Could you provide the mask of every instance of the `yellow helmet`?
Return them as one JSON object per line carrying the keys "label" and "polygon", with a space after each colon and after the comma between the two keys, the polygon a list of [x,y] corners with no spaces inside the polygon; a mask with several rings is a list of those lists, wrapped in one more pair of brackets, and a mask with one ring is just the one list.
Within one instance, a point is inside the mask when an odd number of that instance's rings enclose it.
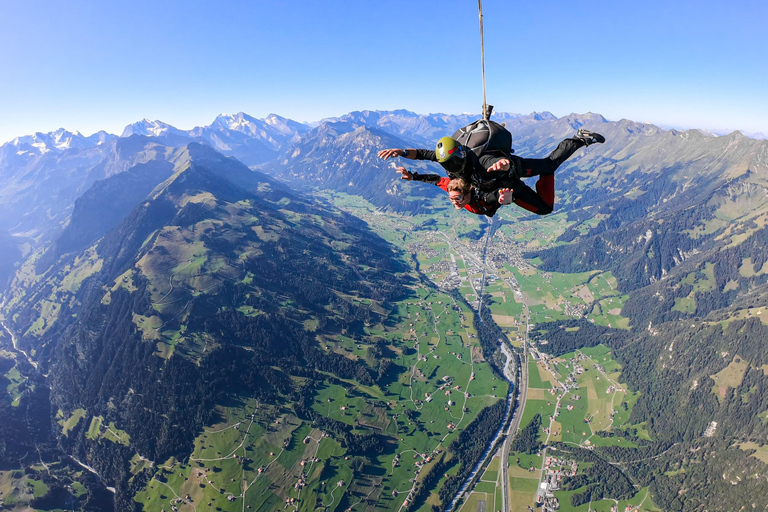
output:
{"label": "yellow helmet", "polygon": [[456,155],[463,159],[465,155],[461,146],[455,139],[446,136],[438,140],[436,147],[436,154],[438,163],[443,163],[451,159]]}

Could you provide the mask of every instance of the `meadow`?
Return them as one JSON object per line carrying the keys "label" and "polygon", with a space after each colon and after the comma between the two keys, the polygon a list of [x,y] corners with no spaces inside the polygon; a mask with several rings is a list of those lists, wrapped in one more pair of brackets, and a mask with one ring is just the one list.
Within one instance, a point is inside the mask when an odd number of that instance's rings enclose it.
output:
{"label": "meadow", "polygon": [[[182,512],[200,504],[224,510],[239,510],[250,505],[253,510],[313,510],[318,507],[334,511],[366,506],[367,500],[375,500],[377,510],[398,510],[437,458],[450,456],[446,448],[483,408],[507,396],[507,382],[497,379],[483,360],[475,332],[466,318],[472,314],[448,295],[428,288],[417,288],[409,299],[394,304],[382,323],[370,326],[365,339],[346,336],[322,337],[321,349],[363,361],[369,358],[370,339],[382,340],[395,365],[393,374],[379,385],[367,386],[323,372],[312,400],[312,411],[321,416],[348,425],[353,434],[379,433],[389,439],[387,448],[382,454],[353,455],[332,435],[297,417],[290,408],[244,398],[219,407],[220,422],[209,427],[196,439],[194,451],[188,462],[169,460],[158,466],[156,475],[136,498],[148,512],[176,506]],[[437,497],[426,494],[422,506],[426,511]],[[492,502],[496,484],[486,482]],[[453,474],[458,468],[454,466],[446,473]]]}

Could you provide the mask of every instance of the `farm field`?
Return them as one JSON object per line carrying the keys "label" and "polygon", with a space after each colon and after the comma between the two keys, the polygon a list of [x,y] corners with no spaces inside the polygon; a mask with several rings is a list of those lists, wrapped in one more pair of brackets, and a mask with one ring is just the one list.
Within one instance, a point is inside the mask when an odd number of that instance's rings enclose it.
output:
{"label": "farm field", "polygon": [[[572,274],[540,271],[537,267],[541,262],[524,257],[524,252],[552,243],[569,225],[556,215],[544,217],[537,222],[507,223],[498,228],[488,246],[486,261],[486,282],[482,283],[483,263],[481,253],[485,239],[468,240],[461,237],[475,232],[476,222],[463,224],[456,219],[475,221],[471,216],[442,215],[413,216],[400,222],[381,215],[363,217],[373,225],[385,226],[391,240],[415,257],[420,271],[442,289],[454,289],[475,308],[479,305],[478,294],[482,287],[484,294],[483,306],[489,309],[497,325],[504,331],[515,346],[521,346],[526,336],[525,325],[584,317],[597,325],[628,329],[628,319],[620,314],[628,297],[619,293],[617,279],[609,272],[586,272]],[[612,430],[626,426],[637,396],[620,383],[621,369],[606,347],[595,347],[564,355],[554,360],[529,360],[528,395],[520,424],[522,430],[537,413],[543,418],[539,439],[542,443],[563,442],[585,447],[608,446],[636,447],[631,439],[612,435]],[[542,472],[543,457],[511,453],[510,473],[513,510],[526,510],[533,502]],[[474,489],[484,495],[490,491],[486,476]],[[503,211],[505,218],[515,218],[515,209]],[[351,205],[364,216],[364,207]],[[473,502],[481,500],[477,494],[471,494]],[[428,223],[430,230],[421,229]]]}
{"label": "farm field", "polygon": [[569,274],[552,272],[542,272],[531,266],[522,268],[518,265],[508,265],[504,268],[511,273],[519,284],[526,301],[532,310],[532,323],[541,323],[583,316],[597,324],[625,329],[629,327],[628,318],[621,316],[621,311],[628,296],[620,294],[617,289],[617,281],[610,272],[593,272]]}
{"label": "farm field", "polygon": [[[195,441],[195,449],[189,461],[168,460],[158,465],[155,476],[136,498],[148,512],[176,507],[182,512],[211,502],[212,509],[241,510],[250,506],[252,510],[314,510],[317,506],[331,510],[364,509],[367,500],[374,500],[378,510],[398,510],[425,475],[434,461],[448,455],[447,447],[482,409],[506,397],[507,383],[496,378],[481,356],[468,311],[446,294],[419,287],[412,297],[393,306],[384,325],[370,326],[368,336],[381,340],[378,345],[392,362],[390,377],[370,387],[326,373],[323,381],[315,382],[310,409],[329,425],[345,425],[350,433],[361,436],[376,432],[390,443],[378,456],[351,454],[328,428],[317,428],[288,408],[246,397],[219,407],[220,422],[207,428]],[[322,338],[323,349],[361,360],[371,359],[369,344],[345,335],[334,339]],[[483,482],[490,505],[494,505],[496,481]],[[427,511],[435,499],[427,491],[416,504]],[[386,468],[380,473],[372,468]],[[459,469],[454,465],[449,474]]]}
{"label": "farm field", "polygon": [[647,487],[639,490],[631,500],[614,500],[606,499],[585,504],[575,507],[570,504],[570,495],[580,492],[579,490],[556,493],[559,499],[560,505],[559,511],[568,512],[586,512],[590,511],[599,512],[610,512],[612,506],[618,506],[618,511],[624,511],[627,507],[631,507],[631,510],[639,512],[661,512],[661,509],[654,506],[650,497],[649,489]]}
{"label": "farm field", "polygon": [[[632,408],[639,395],[629,391],[620,379],[621,367],[612,357],[611,350],[605,346],[599,346],[582,349],[554,358],[541,353],[539,361],[529,363],[529,396],[521,427],[537,412],[542,415],[543,421],[539,438],[544,444],[559,442],[584,448],[595,446],[616,446],[628,448],[637,448],[637,444],[629,438],[613,435],[614,430],[626,427]],[[589,504],[573,508],[570,504],[571,495],[582,492],[585,488],[568,491],[553,491],[560,504],[560,510],[589,510]],[[631,500],[620,503],[636,505],[642,504],[643,510],[655,510],[646,490],[638,492]],[[547,402],[530,398],[541,394],[543,388],[551,385],[556,391]],[[613,500],[603,500],[592,504],[592,510],[608,510],[617,502]],[[583,465],[578,470],[577,475],[587,467]],[[548,451],[547,456],[558,453]],[[552,380],[558,381],[554,386]]]}

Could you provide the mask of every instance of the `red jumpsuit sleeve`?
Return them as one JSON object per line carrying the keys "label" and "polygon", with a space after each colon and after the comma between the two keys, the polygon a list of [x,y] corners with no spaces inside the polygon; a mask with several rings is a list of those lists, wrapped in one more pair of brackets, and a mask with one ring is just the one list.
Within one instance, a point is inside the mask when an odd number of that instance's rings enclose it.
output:
{"label": "red jumpsuit sleeve", "polygon": [[443,190],[447,192],[447,188],[449,183],[450,183],[451,179],[447,177],[442,177],[434,184]]}

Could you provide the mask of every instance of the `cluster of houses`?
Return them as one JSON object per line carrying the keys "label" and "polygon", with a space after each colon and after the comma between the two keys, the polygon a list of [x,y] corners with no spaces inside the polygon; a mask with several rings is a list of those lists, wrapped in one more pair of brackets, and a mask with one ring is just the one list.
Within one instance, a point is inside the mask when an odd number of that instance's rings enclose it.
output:
{"label": "cluster of houses", "polygon": [[455,261],[455,257],[451,253],[451,264],[441,262],[439,265],[445,267],[445,277],[442,282],[438,283],[439,288],[443,290],[452,290],[461,286],[461,281],[462,281],[458,267]]}
{"label": "cluster of houses", "polygon": [[[297,482],[293,487],[299,492],[306,484],[306,480],[307,476],[306,472],[302,471],[299,476]],[[300,464],[303,468],[308,462],[303,459]],[[319,459],[314,459],[314,462],[319,462]]]}
{"label": "cluster of houses", "polygon": [[[577,380],[577,377],[583,374],[583,373],[588,370],[578,363],[583,359],[583,355],[579,353],[576,357],[572,360],[573,368],[570,374],[566,377],[564,385],[567,391],[578,390],[579,388]],[[578,396],[575,394],[574,398]]]}
{"label": "cluster of houses", "polygon": [[578,465],[575,460],[566,460],[551,456],[547,456],[544,465],[544,476],[539,488],[536,499],[537,504],[541,504],[543,511],[553,511],[559,509],[559,503],[553,493],[561,489],[562,481],[563,477],[575,476],[578,470]]}
{"label": "cluster of houses", "polygon": [[[479,292],[483,286],[483,282],[482,278],[474,278],[471,283],[474,289]],[[486,286],[491,284],[499,280],[499,277],[494,274],[486,274]],[[473,273],[477,273],[482,274],[483,270],[482,268],[472,268],[470,271]]]}
{"label": "cluster of houses", "polygon": [[[436,282],[439,276],[443,276],[442,282],[437,283],[440,288],[447,290],[458,288],[461,284],[461,280],[458,267],[452,254],[450,263],[445,258],[441,258],[439,262],[431,266],[429,277]],[[430,259],[441,255],[443,251],[439,251],[430,246],[431,244],[444,242],[444,240],[431,233],[425,233],[421,243],[417,243],[409,246],[409,250]]]}
{"label": "cluster of houses", "polygon": [[[496,231],[494,235],[495,238],[492,244],[488,244],[488,252],[487,257],[493,261],[507,262],[516,268],[521,269],[531,268],[528,262],[522,253],[527,247],[504,234],[502,231]],[[534,229],[527,226],[528,223],[523,223],[516,226],[514,237]]]}
{"label": "cluster of houses", "polygon": [[587,314],[587,307],[584,305],[576,304],[572,304],[567,300],[560,304],[563,309],[565,314],[568,315],[578,317],[585,317]]}
{"label": "cluster of houses", "polygon": [[[445,396],[449,396],[452,391],[461,391],[460,385],[456,385],[452,387],[453,381],[452,377],[448,376],[445,376],[441,379],[445,382],[439,386],[437,391],[444,391]],[[429,403],[432,399],[432,397],[429,393],[425,393],[425,401]],[[449,405],[451,405],[450,401],[449,399]],[[452,354],[456,354],[455,352]]]}
{"label": "cluster of houses", "polygon": [[[174,498],[171,502],[171,510],[174,512],[178,512],[178,506],[185,503],[192,504],[192,498],[188,493],[184,498],[178,497]],[[165,509],[162,509],[162,512],[165,512]]]}
{"label": "cluster of houses", "polygon": [[553,496],[549,496],[544,498],[538,502],[541,506],[542,512],[556,512],[559,508],[559,500]]}

